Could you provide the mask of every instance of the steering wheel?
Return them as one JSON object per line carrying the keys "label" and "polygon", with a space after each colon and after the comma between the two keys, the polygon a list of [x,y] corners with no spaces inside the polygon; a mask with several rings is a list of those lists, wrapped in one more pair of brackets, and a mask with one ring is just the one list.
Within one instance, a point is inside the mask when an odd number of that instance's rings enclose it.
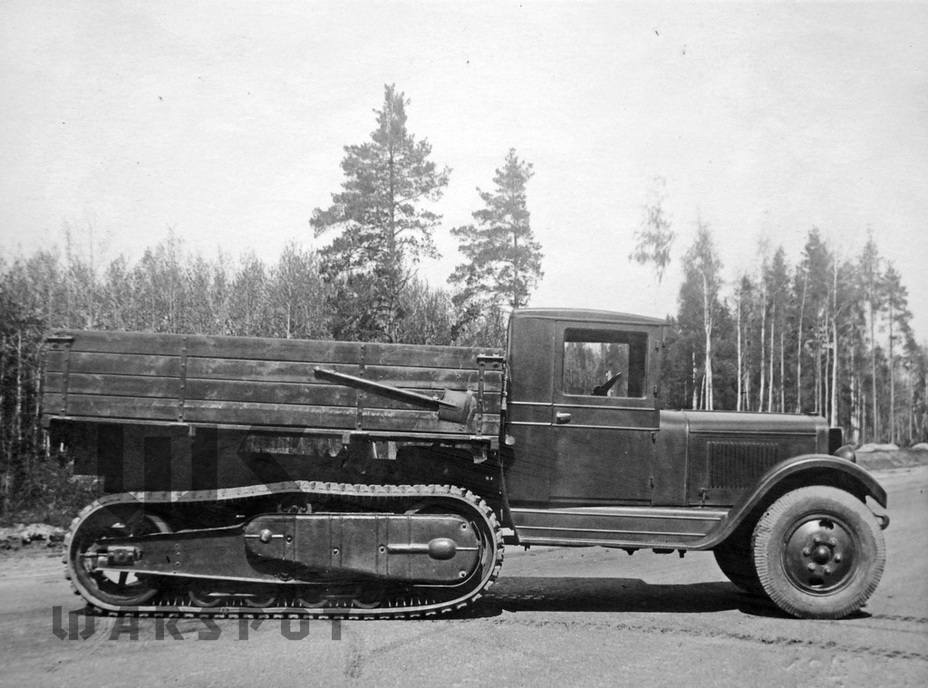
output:
{"label": "steering wheel", "polygon": [[592,392],[592,395],[597,396],[607,396],[609,391],[623,374],[620,372],[615,375],[600,385],[595,386]]}

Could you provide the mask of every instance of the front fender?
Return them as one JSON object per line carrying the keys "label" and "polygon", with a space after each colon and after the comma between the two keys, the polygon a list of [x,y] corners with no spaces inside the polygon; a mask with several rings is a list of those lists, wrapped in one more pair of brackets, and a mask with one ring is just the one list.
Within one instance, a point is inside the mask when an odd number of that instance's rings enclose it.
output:
{"label": "front fender", "polygon": [[709,549],[725,540],[760,506],[765,508],[777,498],[789,490],[808,485],[829,485],[849,492],[862,500],[869,496],[885,509],[887,505],[887,495],[885,490],[871,474],[858,465],[834,456],[814,454],[797,456],[782,462],[770,469],[758,482],[752,491],[746,492],[732,508],[724,520],[699,543],[698,549]]}

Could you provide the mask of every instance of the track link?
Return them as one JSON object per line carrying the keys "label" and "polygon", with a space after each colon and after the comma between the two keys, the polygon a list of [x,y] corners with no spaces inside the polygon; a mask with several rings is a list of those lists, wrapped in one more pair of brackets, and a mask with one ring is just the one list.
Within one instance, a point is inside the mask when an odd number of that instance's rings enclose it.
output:
{"label": "track link", "polygon": [[[482,596],[499,576],[504,552],[498,519],[486,502],[468,490],[448,485],[367,485],[305,481],[289,481],[236,488],[181,492],[132,492],[105,496],[86,506],[72,522],[65,540],[64,562],[66,578],[71,582],[74,593],[84,598],[92,612],[99,615],[134,615],[144,617],[228,618],[393,619],[429,617],[462,609]],[[411,586],[400,595],[371,601],[359,607],[344,597],[304,607],[296,595],[274,601],[270,606],[249,606],[247,598],[237,598],[232,593],[220,606],[203,606],[192,602],[184,590],[178,590],[175,582],[143,604],[124,606],[103,599],[75,570],[80,553],[76,544],[79,531],[93,515],[105,509],[132,507],[162,511],[180,507],[237,507],[247,505],[251,500],[272,498],[291,499],[296,497],[312,500],[336,500],[366,511],[387,512],[418,503],[447,508],[449,512],[465,515],[479,530],[482,540],[481,564],[476,574],[466,584],[452,588],[441,586]]]}

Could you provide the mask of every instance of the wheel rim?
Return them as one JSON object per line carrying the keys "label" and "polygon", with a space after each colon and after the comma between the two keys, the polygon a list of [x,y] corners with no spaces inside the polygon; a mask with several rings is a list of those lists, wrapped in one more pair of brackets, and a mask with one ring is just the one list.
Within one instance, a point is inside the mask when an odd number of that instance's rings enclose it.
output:
{"label": "wheel rim", "polygon": [[352,595],[351,605],[356,608],[363,609],[372,609],[380,607],[384,602],[387,591],[386,586],[381,584],[373,583],[366,585],[362,583],[357,585]]}
{"label": "wheel rim", "polygon": [[73,538],[70,550],[70,561],[76,584],[86,590],[89,595],[107,604],[119,606],[136,606],[150,600],[159,591],[154,580],[146,576],[138,576],[130,571],[105,571],[97,568],[98,558],[105,556],[107,550],[106,539],[171,531],[170,527],[158,516],[146,513],[139,507],[107,507],[93,514],[80,525]]}
{"label": "wheel rim", "polygon": [[245,598],[245,604],[250,607],[257,608],[265,608],[272,607],[276,601],[276,595],[272,593],[264,593],[262,594],[255,594]]}
{"label": "wheel rim", "polygon": [[324,587],[314,587],[301,590],[295,600],[299,606],[306,608],[316,609],[328,606],[329,599],[328,596],[328,590]]}
{"label": "wheel rim", "polygon": [[792,584],[804,592],[815,595],[827,595],[842,589],[854,578],[860,563],[860,549],[857,538],[847,524],[832,515],[819,514],[800,521],[787,535],[783,556],[784,569]]}

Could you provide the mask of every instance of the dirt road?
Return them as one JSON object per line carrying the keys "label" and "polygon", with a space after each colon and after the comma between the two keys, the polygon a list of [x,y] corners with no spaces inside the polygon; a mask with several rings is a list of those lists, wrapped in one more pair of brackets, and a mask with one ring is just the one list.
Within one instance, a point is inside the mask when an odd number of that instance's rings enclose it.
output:
{"label": "dirt road", "polygon": [[57,556],[35,555],[0,558],[1,686],[123,687],[153,685],[214,686],[578,686],[925,686],[928,678],[928,465],[876,473],[890,494],[891,527],[886,531],[889,558],[883,582],[862,614],[843,621],[801,621],[788,618],[742,594],[719,573],[711,553],[691,553],[684,557],[594,549],[508,549],[500,582],[466,617],[424,621],[325,622],[220,620],[96,619],[93,628],[85,626],[89,618],[67,613],[82,606],[62,578]]}

